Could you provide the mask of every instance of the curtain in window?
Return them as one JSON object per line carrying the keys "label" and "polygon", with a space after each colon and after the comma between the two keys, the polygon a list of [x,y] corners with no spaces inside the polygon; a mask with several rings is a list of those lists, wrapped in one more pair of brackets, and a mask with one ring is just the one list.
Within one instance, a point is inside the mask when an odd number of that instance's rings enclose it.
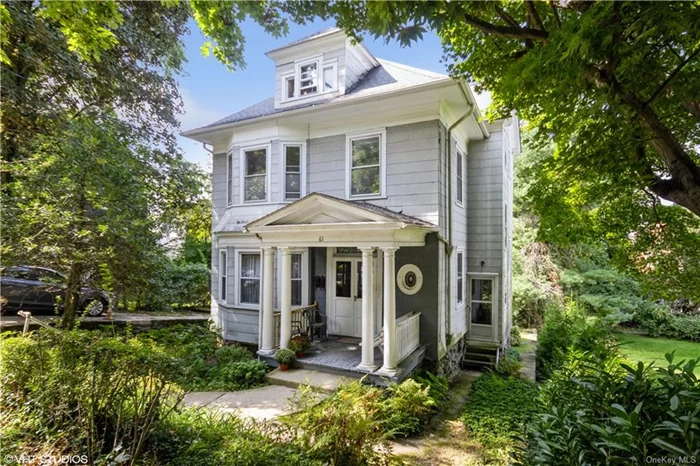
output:
{"label": "curtain in window", "polygon": [[260,270],[261,266],[259,254],[241,254],[240,287],[240,302],[248,304],[259,304],[260,288]]}

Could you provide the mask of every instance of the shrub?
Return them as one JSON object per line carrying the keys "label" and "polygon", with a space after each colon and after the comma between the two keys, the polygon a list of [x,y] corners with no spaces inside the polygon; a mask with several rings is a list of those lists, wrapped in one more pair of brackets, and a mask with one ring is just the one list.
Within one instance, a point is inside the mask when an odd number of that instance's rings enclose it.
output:
{"label": "shrub", "polygon": [[415,380],[425,387],[429,388],[428,396],[434,401],[435,409],[438,409],[446,402],[450,395],[449,388],[449,383],[447,378],[443,376],[439,376],[427,371],[415,376]]}
{"label": "shrub", "polygon": [[514,324],[513,324],[511,328],[510,335],[510,345],[515,347],[520,346],[522,342],[521,331],[520,327],[518,325]]}
{"label": "shrub", "polygon": [[109,337],[98,331],[73,330],[69,331],[42,330],[27,337],[4,337],[0,339],[0,379],[2,383],[0,394],[0,428],[4,433],[4,453],[40,455],[86,454],[91,465],[104,456],[128,455],[134,462],[141,456],[145,442],[170,406],[178,402],[179,394],[176,387],[172,386],[170,376],[174,373],[172,359],[156,346],[129,336]]}
{"label": "shrub", "polygon": [[211,276],[209,268],[204,263],[178,263],[170,260],[165,263],[161,273],[154,281],[151,291],[148,295],[147,308],[152,310],[167,309],[174,307],[190,307],[205,306],[209,304],[210,296],[210,284]]}
{"label": "shrub", "polygon": [[566,366],[542,387],[540,401],[540,414],[534,417],[524,438],[525,445],[516,455],[517,463],[525,465],[604,464],[645,464],[648,458],[695,456],[700,450],[700,426],[698,422],[700,385],[693,371],[700,360],[674,363],[672,355],[667,355],[668,365],[665,369],[640,363],[633,367],[622,363],[616,356],[574,352]]}
{"label": "shrub", "polygon": [[521,435],[524,431],[524,426],[535,411],[538,388],[534,383],[513,377],[502,377],[492,372],[479,377],[472,385],[462,417],[462,420],[474,438],[490,450],[506,449],[515,444],[514,436]]}
{"label": "shrub", "polygon": [[323,465],[323,461],[313,459],[295,443],[289,441],[289,435],[265,435],[260,426],[246,422],[232,414],[218,413],[202,409],[189,409],[179,412],[175,412],[168,416],[154,433],[149,454],[152,463],[173,466],[217,466],[260,465],[300,466]]}
{"label": "shrub", "polygon": [[637,311],[635,315],[635,319],[641,327],[648,331],[651,336],[672,338],[700,342],[700,318],[695,316],[673,313],[666,307],[659,305],[655,305]]}
{"label": "shrub", "polygon": [[515,377],[519,376],[520,371],[522,367],[522,358],[519,352],[510,348],[500,359],[493,369],[494,372],[502,376],[506,376]]}
{"label": "shrub", "polygon": [[296,414],[283,418],[282,422],[296,431],[295,437],[302,450],[307,452],[312,458],[327,461],[333,466],[386,463],[388,450],[387,439],[389,435],[384,431],[384,424],[380,418],[382,400],[384,396],[382,389],[365,385],[360,380],[340,387],[335,393],[319,404],[320,397],[308,387],[302,387],[291,401],[292,407]]}
{"label": "shrub", "polygon": [[569,302],[565,308],[553,306],[549,308],[545,315],[544,325],[539,333],[536,351],[536,370],[538,380],[548,379],[552,373],[565,364],[567,355],[570,348],[599,353],[607,352],[611,348],[612,340],[609,326],[605,325],[601,320],[594,318],[588,318],[575,303]]}
{"label": "shrub", "polygon": [[391,437],[406,437],[423,431],[428,418],[436,406],[435,400],[429,396],[430,387],[426,387],[414,380],[408,379],[400,384],[394,384],[389,387],[386,398],[381,404],[380,418],[383,419],[383,430]]}
{"label": "shrub", "polygon": [[296,360],[296,356],[293,350],[283,348],[276,351],[274,355],[275,360],[280,364],[292,364]]}
{"label": "shrub", "polygon": [[249,350],[244,347],[236,345],[231,345],[217,348],[214,355],[219,365],[224,366],[230,363],[252,360],[253,356]]}

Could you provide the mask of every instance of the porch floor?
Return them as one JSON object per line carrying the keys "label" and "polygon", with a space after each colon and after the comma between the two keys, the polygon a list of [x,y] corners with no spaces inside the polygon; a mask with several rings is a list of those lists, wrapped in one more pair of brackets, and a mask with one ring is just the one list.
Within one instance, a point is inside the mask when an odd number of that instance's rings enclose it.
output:
{"label": "porch floor", "polygon": [[[339,337],[330,335],[328,341],[314,341],[304,357],[297,360],[294,366],[303,368],[318,370],[324,372],[358,378],[368,375],[370,380],[381,385],[386,385],[386,380],[376,373],[369,373],[356,368],[361,363],[362,351],[359,338]],[[400,381],[407,377],[413,369],[419,365],[423,358],[425,351],[425,347],[421,347],[399,364],[396,376],[388,380],[392,382]],[[375,346],[374,355],[374,361],[378,370],[383,364],[383,355]],[[274,358],[269,355],[260,354],[261,358],[265,359],[270,365],[277,366]]]}

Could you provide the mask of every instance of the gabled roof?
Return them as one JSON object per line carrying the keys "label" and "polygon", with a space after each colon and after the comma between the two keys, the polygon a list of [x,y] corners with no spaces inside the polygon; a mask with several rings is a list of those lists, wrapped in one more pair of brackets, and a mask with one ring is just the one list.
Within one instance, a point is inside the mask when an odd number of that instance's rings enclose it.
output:
{"label": "gabled roof", "polygon": [[232,123],[236,123],[308,107],[319,107],[331,103],[347,101],[373,95],[386,94],[413,87],[427,84],[452,80],[449,76],[384,60],[378,59],[380,65],[372,69],[359,81],[343,95],[331,98],[324,101],[275,109],[273,96],[206,126],[182,133],[186,136],[191,132]]}
{"label": "gabled roof", "polygon": [[284,226],[318,225],[325,224],[350,225],[374,224],[393,225],[397,228],[404,228],[408,226],[436,229],[436,226],[431,223],[363,201],[351,201],[316,192],[246,224],[244,230],[254,232],[267,227]]}
{"label": "gabled roof", "polygon": [[341,32],[341,29],[336,27],[330,27],[291,42],[285,45],[266,52],[266,55],[269,55],[273,53],[305,42],[327,36],[336,33]]}

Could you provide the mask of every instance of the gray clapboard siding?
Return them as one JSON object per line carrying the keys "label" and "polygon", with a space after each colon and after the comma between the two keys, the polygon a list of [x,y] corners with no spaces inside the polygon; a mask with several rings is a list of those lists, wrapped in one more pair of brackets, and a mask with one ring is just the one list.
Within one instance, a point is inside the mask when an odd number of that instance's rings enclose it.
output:
{"label": "gray clapboard siding", "polygon": [[253,311],[236,309],[225,309],[220,311],[223,315],[223,321],[224,339],[247,343],[258,344],[259,319],[258,311]]}

